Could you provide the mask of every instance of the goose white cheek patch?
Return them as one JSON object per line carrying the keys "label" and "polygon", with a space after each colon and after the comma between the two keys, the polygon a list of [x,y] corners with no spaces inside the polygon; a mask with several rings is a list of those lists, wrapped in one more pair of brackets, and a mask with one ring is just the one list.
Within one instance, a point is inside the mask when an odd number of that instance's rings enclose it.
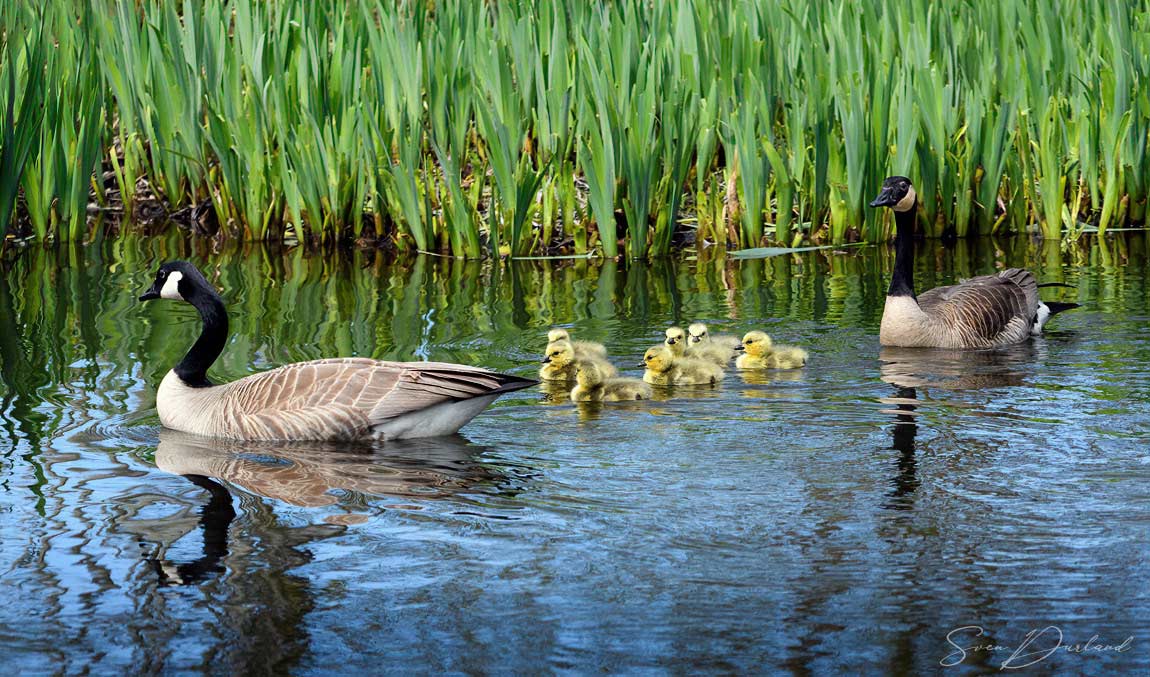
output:
{"label": "goose white cheek patch", "polygon": [[908,190],[905,196],[893,207],[894,211],[903,212],[910,210],[915,205],[916,193],[912,185]]}
{"label": "goose white cheek patch", "polygon": [[178,290],[178,284],[182,277],[182,273],[178,271],[173,271],[168,276],[161,290],[161,298],[176,300],[184,300]]}

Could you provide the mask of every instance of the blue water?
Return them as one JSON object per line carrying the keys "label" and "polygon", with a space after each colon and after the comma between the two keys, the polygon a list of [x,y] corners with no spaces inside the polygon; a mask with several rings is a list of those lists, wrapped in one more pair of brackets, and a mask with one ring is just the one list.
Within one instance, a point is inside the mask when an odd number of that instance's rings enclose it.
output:
{"label": "blue water", "polygon": [[[329,259],[290,252],[208,252],[169,241],[130,241],[78,251],[22,251],[3,264],[0,285],[0,395],[0,661],[16,673],[335,673],[732,672],[978,674],[1039,659],[1030,671],[1102,674],[1150,669],[1149,567],[1150,481],[1150,291],[1144,235],[1062,249],[1021,240],[926,247],[916,265],[922,288],[1016,264],[1077,288],[1043,290],[1085,307],[1057,317],[1047,335],[1010,350],[961,353],[879,349],[876,335],[891,253],[881,246],[745,262],[694,255],[656,264],[390,262],[362,252]],[[746,378],[732,371],[721,385],[648,402],[577,407],[534,388],[504,398],[455,437],[367,448],[223,444],[160,430],[153,389],[196,334],[195,316],[171,303],[135,304],[158,261],[179,256],[201,264],[230,301],[234,336],[214,374],[223,380],[299,359],[336,355],[458,360],[529,375],[536,369],[548,326],[567,325],[578,337],[604,341],[627,376],[666,326],[702,318],[728,334],[759,328],[811,352],[807,369]],[[1051,627],[1024,650],[1032,655],[1009,659],[1029,632]],[[1089,651],[1068,652],[1096,635]]]}

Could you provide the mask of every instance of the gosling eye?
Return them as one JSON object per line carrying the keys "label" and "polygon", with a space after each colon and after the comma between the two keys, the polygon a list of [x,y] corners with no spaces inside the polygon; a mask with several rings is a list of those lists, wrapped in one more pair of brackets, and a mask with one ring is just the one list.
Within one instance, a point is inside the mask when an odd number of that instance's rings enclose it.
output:
{"label": "gosling eye", "polygon": [[551,354],[552,357],[556,357],[560,355],[560,352],[557,351],[552,353]]}
{"label": "gosling eye", "polygon": [[743,343],[750,344],[754,343],[754,340],[747,340]]}

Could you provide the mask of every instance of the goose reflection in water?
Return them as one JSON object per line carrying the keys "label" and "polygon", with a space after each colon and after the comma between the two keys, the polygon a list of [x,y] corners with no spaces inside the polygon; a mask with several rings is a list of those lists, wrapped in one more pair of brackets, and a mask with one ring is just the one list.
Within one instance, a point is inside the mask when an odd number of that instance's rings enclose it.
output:
{"label": "goose reflection in water", "polygon": [[[229,553],[229,530],[237,516],[233,503],[233,489],[300,507],[315,508],[350,502],[358,507],[373,497],[444,499],[481,487],[498,487],[501,494],[506,492],[507,477],[475,460],[484,449],[458,436],[392,441],[385,447],[350,447],[329,443],[261,443],[222,441],[163,429],[155,455],[157,468],[183,477],[208,492],[208,500],[200,512],[199,527],[203,534],[202,556],[191,561],[177,564],[159,555],[148,560],[157,571],[162,584],[192,584],[225,571],[222,561]],[[323,539],[340,533],[344,527],[366,521],[368,516],[358,511],[325,516],[326,524],[312,526],[312,536]],[[189,532],[175,534],[165,527],[156,529],[161,553]],[[348,494],[362,496],[365,500],[348,499]]]}
{"label": "goose reflection in water", "polygon": [[1002,349],[977,351],[883,347],[879,353],[881,379],[895,387],[895,397],[880,398],[881,403],[892,407],[882,411],[894,416],[891,449],[897,452],[896,471],[885,507],[897,510],[913,509],[913,497],[920,483],[917,473],[917,444],[919,407],[918,390],[968,391],[985,390],[1022,385],[1026,374],[1032,370],[1038,349],[1035,341]]}

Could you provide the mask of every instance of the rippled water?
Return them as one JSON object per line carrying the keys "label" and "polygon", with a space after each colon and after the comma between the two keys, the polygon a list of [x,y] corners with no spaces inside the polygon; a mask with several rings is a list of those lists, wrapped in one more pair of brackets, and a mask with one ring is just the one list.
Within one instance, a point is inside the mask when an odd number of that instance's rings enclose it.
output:
{"label": "rippled water", "polygon": [[[0,266],[0,641],[2,664],[18,672],[288,671],[485,672],[684,670],[732,671],[973,673],[996,670],[1031,630],[1057,626],[1064,644],[1094,642],[1083,654],[1059,650],[1033,667],[1091,673],[1147,668],[1150,651],[1149,544],[1150,500],[1150,282],[1144,234],[1063,249],[1017,239],[925,247],[916,265],[920,289],[1019,263],[1077,288],[1043,290],[1085,307],[1058,317],[1047,336],[1011,350],[982,352],[879,350],[877,330],[892,255],[884,246],[739,262],[708,255],[649,265],[579,262],[468,263],[426,258],[393,264],[366,253],[303,257],[299,252],[199,250],[173,239],[123,240],[83,249],[19,251]],[[669,324],[704,318],[717,331],[740,333],[756,326],[812,352],[808,369],[749,378],[731,372],[723,385],[658,401],[578,408],[533,389],[504,398],[455,437],[368,448],[220,444],[159,429],[153,391],[199,330],[190,307],[134,302],[161,260],[178,257],[204,265],[229,302],[234,336],[213,374],[224,380],[292,361],[338,355],[458,361],[533,374],[547,327],[564,324],[584,338],[606,341],[626,373]],[[1044,653],[1056,644],[1052,629],[1023,651]],[[955,651],[980,643],[1007,649]]]}

